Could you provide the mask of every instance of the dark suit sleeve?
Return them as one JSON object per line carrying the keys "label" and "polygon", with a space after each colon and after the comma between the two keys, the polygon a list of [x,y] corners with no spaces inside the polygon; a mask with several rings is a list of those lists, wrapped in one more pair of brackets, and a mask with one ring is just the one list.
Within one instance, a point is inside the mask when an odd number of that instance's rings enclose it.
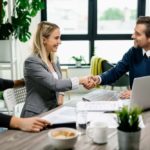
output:
{"label": "dark suit sleeve", "polygon": [[109,85],[113,83],[117,80],[123,75],[127,72],[129,71],[130,60],[132,55],[132,49],[129,50],[129,51],[125,53],[122,59],[122,60],[119,61],[116,65],[116,66],[100,75],[102,80],[101,85]]}
{"label": "dark suit sleeve", "polygon": [[11,88],[15,85],[14,84],[13,80],[9,80],[0,78],[0,91],[2,91],[6,89]]}
{"label": "dark suit sleeve", "polygon": [[0,127],[4,127],[9,128],[11,118],[13,117],[11,116],[0,113]]}

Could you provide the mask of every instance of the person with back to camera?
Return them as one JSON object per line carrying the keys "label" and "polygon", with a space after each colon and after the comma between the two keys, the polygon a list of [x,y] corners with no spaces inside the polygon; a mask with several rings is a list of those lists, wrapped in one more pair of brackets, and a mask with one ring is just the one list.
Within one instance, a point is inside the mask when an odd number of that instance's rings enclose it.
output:
{"label": "person with back to camera", "polygon": [[37,115],[52,109],[58,106],[59,105],[63,104],[63,99],[64,93],[62,92],[78,88],[79,84],[87,85],[86,86],[87,88],[94,85],[95,84],[93,80],[91,82],[89,77],[81,77],[79,78],[75,77],[68,79],[66,79],[62,80],[61,70],[60,67],[58,58],[55,53],[56,53],[58,47],[61,43],[60,36],[60,29],[56,24],[44,21],[40,23],[39,22],[36,33],[34,38],[33,45],[32,55],[28,57],[25,61],[24,66],[24,76],[26,84],[27,94],[26,101],[21,114],[22,117],[29,117]]}
{"label": "person with back to camera", "polygon": [[[134,46],[129,49],[124,55],[121,61],[119,61],[116,65],[116,66],[100,75],[94,76],[92,78],[97,84],[106,85],[108,84],[109,85],[113,83],[118,79],[124,74],[129,71],[130,87],[132,89],[133,80],[137,77],[148,76],[150,75],[150,17],[148,16],[142,16],[140,17],[139,17],[136,23],[135,30],[134,28],[134,33],[132,34],[132,38],[134,41]],[[127,90],[127,91],[121,93],[120,97],[123,99],[130,98],[131,92],[131,90]],[[91,86],[91,88],[93,87],[95,86]]]}
{"label": "person with back to camera", "polygon": [[[45,120],[38,117],[24,118],[20,118],[13,116],[8,115],[0,113],[0,127],[3,127],[11,129],[19,129],[23,131],[25,131],[38,132],[44,128],[48,125],[51,124]],[[20,87],[25,85],[24,81],[23,79],[19,80],[9,80],[0,78],[0,89],[1,91],[5,90],[9,88],[15,88]]]}

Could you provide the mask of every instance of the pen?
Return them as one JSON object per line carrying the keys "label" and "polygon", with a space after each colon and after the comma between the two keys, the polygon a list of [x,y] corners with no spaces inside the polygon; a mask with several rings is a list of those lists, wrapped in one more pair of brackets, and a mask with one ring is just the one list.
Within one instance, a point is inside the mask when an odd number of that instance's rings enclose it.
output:
{"label": "pen", "polygon": [[90,100],[86,98],[83,97],[82,100],[85,101],[90,102]]}

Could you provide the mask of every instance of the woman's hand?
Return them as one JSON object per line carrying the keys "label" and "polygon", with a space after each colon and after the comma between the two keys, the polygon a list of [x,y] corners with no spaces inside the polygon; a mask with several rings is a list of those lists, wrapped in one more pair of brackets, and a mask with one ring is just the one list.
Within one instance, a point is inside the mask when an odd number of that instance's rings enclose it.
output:
{"label": "woman's hand", "polygon": [[14,82],[14,88],[18,87],[22,87],[25,86],[25,82],[24,79],[18,79],[20,80],[16,80],[12,81]]}
{"label": "woman's hand", "polygon": [[58,95],[58,105],[63,105],[64,101],[64,95],[60,95],[62,94]]}

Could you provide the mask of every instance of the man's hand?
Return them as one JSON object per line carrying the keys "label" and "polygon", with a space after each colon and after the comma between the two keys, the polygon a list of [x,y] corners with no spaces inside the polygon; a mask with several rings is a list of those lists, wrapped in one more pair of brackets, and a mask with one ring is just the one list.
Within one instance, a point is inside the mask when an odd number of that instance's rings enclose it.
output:
{"label": "man's hand", "polygon": [[86,89],[90,89],[95,87],[96,85],[95,81],[92,79],[92,76],[83,76],[85,77],[81,77],[79,80],[80,84],[82,84]]}
{"label": "man's hand", "polygon": [[23,131],[38,132],[44,128],[49,124],[51,124],[45,120],[38,117],[24,118],[22,118],[12,117],[10,124],[10,127],[20,129]]}
{"label": "man's hand", "polygon": [[58,99],[57,102],[58,100],[58,105],[63,105],[64,101],[64,95],[60,95],[62,94],[58,95]]}
{"label": "man's hand", "polygon": [[129,90],[125,90],[127,91],[122,91],[119,96],[120,99],[130,99],[131,93],[133,91]]}
{"label": "man's hand", "polygon": [[91,76],[91,78],[96,84],[97,85],[101,83],[100,78],[97,74],[96,76]]}

